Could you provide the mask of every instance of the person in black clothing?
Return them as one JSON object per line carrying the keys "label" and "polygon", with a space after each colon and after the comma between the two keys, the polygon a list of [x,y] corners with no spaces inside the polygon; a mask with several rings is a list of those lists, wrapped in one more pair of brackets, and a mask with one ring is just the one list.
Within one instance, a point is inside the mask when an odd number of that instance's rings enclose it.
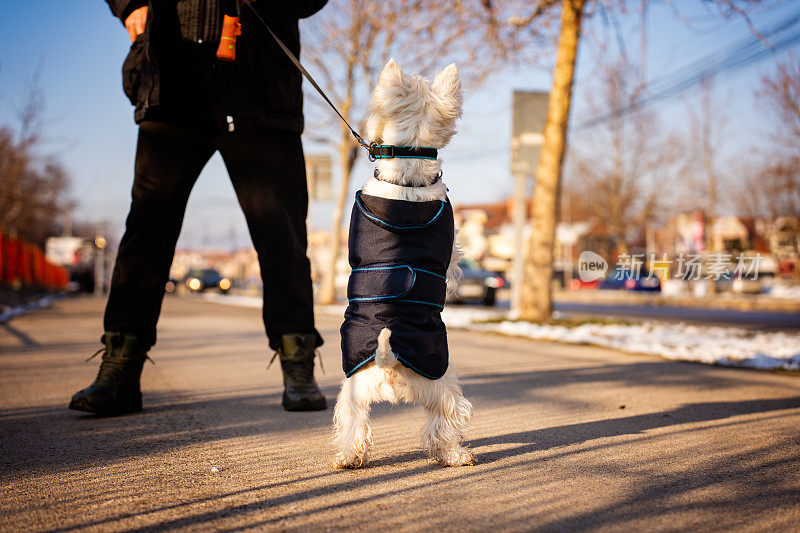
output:
{"label": "person in black clothing", "polygon": [[[244,213],[259,260],[264,289],[263,317],[270,346],[280,357],[284,379],[283,407],[289,410],[325,410],[326,402],[313,378],[315,350],[323,341],[314,324],[310,266],[306,253],[307,244],[306,223],[308,200],[303,150],[300,137],[303,128],[301,75],[247,8],[241,11],[242,34],[237,41],[235,62],[226,62],[216,59],[223,15],[236,7],[221,0],[106,0],[113,14],[122,19],[134,43],[123,65],[123,88],[134,106],[139,130],[131,205],[117,257],[104,319],[104,353],[96,381],[73,396],[69,408],[112,416],[142,410],[139,380],[148,351],[156,341],[156,328],[166,283],[189,194],[201,170],[217,150],[221,154]],[[313,15],[327,0],[296,0],[288,4],[262,0],[253,4],[272,29],[297,56],[300,50],[298,19]]]}

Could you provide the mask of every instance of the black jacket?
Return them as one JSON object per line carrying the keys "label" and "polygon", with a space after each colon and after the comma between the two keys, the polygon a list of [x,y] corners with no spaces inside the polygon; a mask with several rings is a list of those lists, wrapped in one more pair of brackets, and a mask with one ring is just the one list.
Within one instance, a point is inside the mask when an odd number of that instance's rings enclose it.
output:
{"label": "black jacket", "polygon": [[451,258],[454,236],[453,212],[449,201],[413,202],[386,199],[363,195],[358,191],[351,217],[349,241],[349,259],[352,269],[348,285],[348,305],[341,331],[344,372],[348,377],[374,359],[379,332],[386,326],[391,330],[390,347],[400,363],[429,379],[438,379],[446,372],[448,365],[448,351],[445,326],[440,315],[445,302],[447,269]]}
{"label": "black jacket", "polygon": [[[300,133],[303,129],[301,74],[247,7],[243,6],[241,15],[242,33],[237,42],[237,58],[233,63],[217,62],[218,76],[227,85],[221,93],[220,109],[225,115],[257,121],[268,126]],[[180,29],[177,19],[175,0],[106,0],[112,12],[123,22],[133,10],[148,4],[148,18],[144,33],[135,40],[123,65],[123,86],[125,93],[135,107],[135,120],[139,122],[147,118],[150,111],[161,104],[163,77],[159,69],[167,62],[166,56],[180,44]],[[324,6],[327,0],[297,0],[279,3],[274,0],[256,0],[252,3],[271,28],[296,56],[300,56],[300,41],[298,20],[312,15]]]}

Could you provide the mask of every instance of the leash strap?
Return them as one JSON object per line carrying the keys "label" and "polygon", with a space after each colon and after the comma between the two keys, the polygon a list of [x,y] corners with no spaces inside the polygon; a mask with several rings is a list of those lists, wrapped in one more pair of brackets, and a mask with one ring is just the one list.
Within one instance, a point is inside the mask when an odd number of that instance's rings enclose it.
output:
{"label": "leash strap", "polygon": [[273,31],[253,6],[250,0],[241,0],[243,4],[247,6],[266,29],[282,50],[302,74],[312,85],[345,124],[361,146],[369,151],[369,160],[399,158],[411,158],[436,160],[438,156],[437,148],[427,147],[419,147],[369,144],[357,133],[343,116],[321,88],[296,57]]}
{"label": "leash strap", "polygon": [[350,125],[316,82],[313,78],[302,65],[297,58],[270,28],[253,6],[250,0],[242,0],[243,3],[252,11],[256,18],[260,21],[283,51],[298,69],[312,85],[330,106],[345,124],[361,146],[368,150],[371,148],[364,140]]}
{"label": "leash strap", "polygon": [[429,159],[436,160],[438,156],[438,152],[436,148],[428,147],[420,147],[373,144],[369,146],[370,160],[382,159],[403,158]]}

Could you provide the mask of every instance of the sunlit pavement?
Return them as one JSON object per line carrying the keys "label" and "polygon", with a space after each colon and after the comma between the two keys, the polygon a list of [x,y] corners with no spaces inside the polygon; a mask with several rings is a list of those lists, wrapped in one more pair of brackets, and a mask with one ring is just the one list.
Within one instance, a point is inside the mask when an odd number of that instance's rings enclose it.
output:
{"label": "sunlit pavement", "polygon": [[[611,301],[583,302],[561,301],[556,300],[553,305],[553,310],[562,316],[576,319],[597,318],[612,320],[657,320],[719,326],[731,326],[756,330],[800,330],[800,312],[776,310],[767,311],[757,310],[746,310],[674,305],[644,302],[619,302]],[[463,306],[488,311],[495,310],[498,318],[510,310],[510,301],[500,299],[494,307],[481,306],[474,302],[468,302]]]}
{"label": "sunlit pavement", "polygon": [[[468,441],[478,460],[477,466],[445,470],[428,462],[418,448],[416,433],[424,418],[419,407],[378,406],[374,412],[375,449],[370,467],[359,471],[333,471],[328,465],[331,412],[287,413],[280,408],[280,369],[265,367],[269,358],[258,309],[229,307],[196,300],[167,298],[155,350],[144,374],[145,413],[106,420],[66,410],[70,395],[93,379],[98,364],[83,362],[98,346],[102,301],[88,299],[64,300],[0,327],[0,530],[234,530],[244,528],[279,530],[569,530],[796,529],[800,516],[800,376],[684,364],[587,346],[573,346],[452,330],[450,356],[460,369],[466,395],[475,403],[475,419]],[[338,345],[339,316],[319,315],[319,327],[327,342],[321,351],[327,374],[317,374],[332,407],[341,374]]]}

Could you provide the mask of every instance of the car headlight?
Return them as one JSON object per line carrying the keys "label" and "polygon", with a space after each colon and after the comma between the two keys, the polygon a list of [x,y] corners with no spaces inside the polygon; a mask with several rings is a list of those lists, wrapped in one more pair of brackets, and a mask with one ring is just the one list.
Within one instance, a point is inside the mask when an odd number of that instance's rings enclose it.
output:
{"label": "car headlight", "polygon": [[230,289],[231,285],[231,281],[226,278],[222,278],[219,283],[219,288],[222,290],[226,290]]}
{"label": "car headlight", "polygon": [[190,278],[187,282],[187,286],[191,289],[196,291],[200,289],[202,285],[201,281],[197,278]]}

